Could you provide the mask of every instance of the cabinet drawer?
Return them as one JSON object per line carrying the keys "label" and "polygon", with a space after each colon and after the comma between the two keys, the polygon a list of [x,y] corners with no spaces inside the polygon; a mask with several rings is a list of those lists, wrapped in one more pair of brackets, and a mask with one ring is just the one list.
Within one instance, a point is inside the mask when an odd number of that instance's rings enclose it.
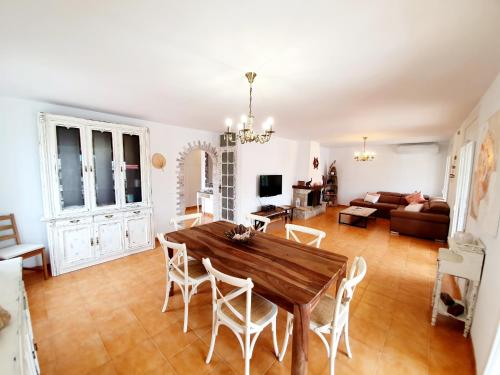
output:
{"label": "cabinet drawer", "polygon": [[56,223],[56,227],[70,226],[74,225],[78,225],[91,224],[92,222],[92,217],[82,217],[78,218],[63,220],[58,220]]}
{"label": "cabinet drawer", "polygon": [[121,213],[114,213],[98,215],[94,216],[94,222],[97,223],[113,221],[120,220],[123,218],[123,213],[119,212]]}
{"label": "cabinet drawer", "polygon": [[128,211],[124,213],[124,217],[127,218],[150,214],[150,210],[148,209],[144,209],[142,210],[138,210]]}

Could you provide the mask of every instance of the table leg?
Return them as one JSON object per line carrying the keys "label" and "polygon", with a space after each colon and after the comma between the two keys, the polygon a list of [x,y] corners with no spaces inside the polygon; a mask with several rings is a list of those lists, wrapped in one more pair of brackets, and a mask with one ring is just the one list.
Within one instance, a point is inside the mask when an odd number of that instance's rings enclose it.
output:
{"label": "table leg", "polygon": [[308,368],[308,347],[309,329],[311,309],[309,305],[294,305],[294,321],[292,351],[292,369],[291,373],[294,375],[306,375]]}

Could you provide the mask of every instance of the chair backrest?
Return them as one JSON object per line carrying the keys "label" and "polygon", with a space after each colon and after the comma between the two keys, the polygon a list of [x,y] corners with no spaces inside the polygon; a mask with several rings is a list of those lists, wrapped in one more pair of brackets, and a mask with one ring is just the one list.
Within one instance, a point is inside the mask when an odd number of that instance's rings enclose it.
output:
{"label": "chair backrest", "polygon": [[[255,230],[264,232],[265,233],[267,229],[267,227],[270,223],[271,221],[269,218],[253,214],[247,214],[246,217],[247,221],[249,221],[251,225]],[[258,223],[261,225],[256,228],[256,227]]]}
{"label": "chair backrest", "polygon": [[[213,308],[221,308],[224,306],[228,308],[234,316],[236,316],[248,328],[251,324],[251,301],[252,289],[254,285],[251,278],[243,279],[228,275],[217,270],[211,265],[210,259],[204,257],[202,261],[206,269],[209,274],[212,288],[212,292]],[[232,300],[244,293],[246,293],[246,299],[245,316],[236,310],[231,303]],[[237,288],[238,289],[232,289],[229,293],[225,294],[221,292],[217,285],[217,280]]]}
{"label": "chair backrest", "polygon": [[339,319],[347,319],[347,315],[341,316],[341,311],[348,313],[348,309],[357,285],[362,281],[365,276],[367,268],[367,264],[363,257],[359,256],[355,258],[347,277],[343,279],[341,284],[337,292],[334,314],[332,322],[332,326],[340,326]]}
{"label": "chair backrest", "polygon": [[202,215],[204,214],[200,213],[193,213],[195,214],[179,215],[176,216],[170,220],[170,223],[174,225],[175,230],[179,230],[184,228],[184,226],[180,225],[186,221],[193,220],[193,221],[189,227],[193,227],[201,224]]}
{"label": "chair backrest", "polygon": [[14,214],[10,214],[6,215],[0,215],[0,247],[10,246],[7,244],[3,245],[8,241],[12,242],[13,239],[16,244],[20,244],[20,239],[15,219]]}
{"label": "chair backrest", "polygon": [[[168,280],[170,279],[170,272],[175,270],[183,277],[185,282],[189,281],[188,280],[188,262],[187,249],[184,243],[181,244],[168,241],[165,238],[165,234],[161,233],[157,233],[157,237],[161,245],[165,255],[167,276]],[[172,249],[174,253],[172,257],[170,258],[168,249]]]}
{"label": "chair backrest", "polygon": [[294,224],[285,224],[286,232],[286,239],[290,239],[290,237],[297,242],[302,243],[298,236],[297,236],[295,232],[298,232],[315,236],[314,239],[305,244],[313,246],[319,248],[321,243],[322,239],[326,237],[326,233],[320,230],[308,227],[298,225]]}

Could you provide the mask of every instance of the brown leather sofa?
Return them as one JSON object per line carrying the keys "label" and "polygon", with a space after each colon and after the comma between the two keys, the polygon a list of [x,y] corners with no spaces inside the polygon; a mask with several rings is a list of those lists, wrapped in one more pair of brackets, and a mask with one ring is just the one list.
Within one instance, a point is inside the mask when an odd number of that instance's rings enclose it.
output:
{"label": "brown leather sofa", "polygon": [[377,203],[365,202],[361,197],[350,202],[350,205],[374,208],[377,209],[375,216],[390,219],[390,231],[402,234],[423,238],[444,241],[447,239],[450,220],[449,215],[450,210],[447,203],[439,199],[434,199],[424,196],[426,199],[424,206],[420,212],[411,212],[403,210],[408,204],[405,198],[406,194],[390,192],[376,192],[381,195]]}

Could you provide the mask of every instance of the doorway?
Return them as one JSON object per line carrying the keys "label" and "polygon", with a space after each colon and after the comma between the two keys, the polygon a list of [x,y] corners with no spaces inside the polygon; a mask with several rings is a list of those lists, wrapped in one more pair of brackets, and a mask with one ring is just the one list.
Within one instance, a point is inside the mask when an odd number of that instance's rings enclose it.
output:
{"label": "doorway", "polygon": [[452,237],[456,232],[465,230],[469,204],[469,200],[474,158],[474,143],[471,140],[460,148],[458,171],[457,178],[457,187],[450,234]]}
{"label": "doorway", "polygon": [[212,160],[207,152],[199,149],[190,152],[185,158],[184,171],[184,186],[185,214],[189,214],[198,212],[202,212],[208,218],[212,218],[214,213],[213,194],[213,164]]}
{"label": "doorway", "polygon": [[189,143],[179,155],[177,162],[177,214],[180,215],[199,212],[203,212],[205,221],[219,220],[220,216],[220,193],[219,189],[220,179],[220,169],[217,162],[218,158],[217,149],[210,144],[205,142],[197,142],[193,144]]}

